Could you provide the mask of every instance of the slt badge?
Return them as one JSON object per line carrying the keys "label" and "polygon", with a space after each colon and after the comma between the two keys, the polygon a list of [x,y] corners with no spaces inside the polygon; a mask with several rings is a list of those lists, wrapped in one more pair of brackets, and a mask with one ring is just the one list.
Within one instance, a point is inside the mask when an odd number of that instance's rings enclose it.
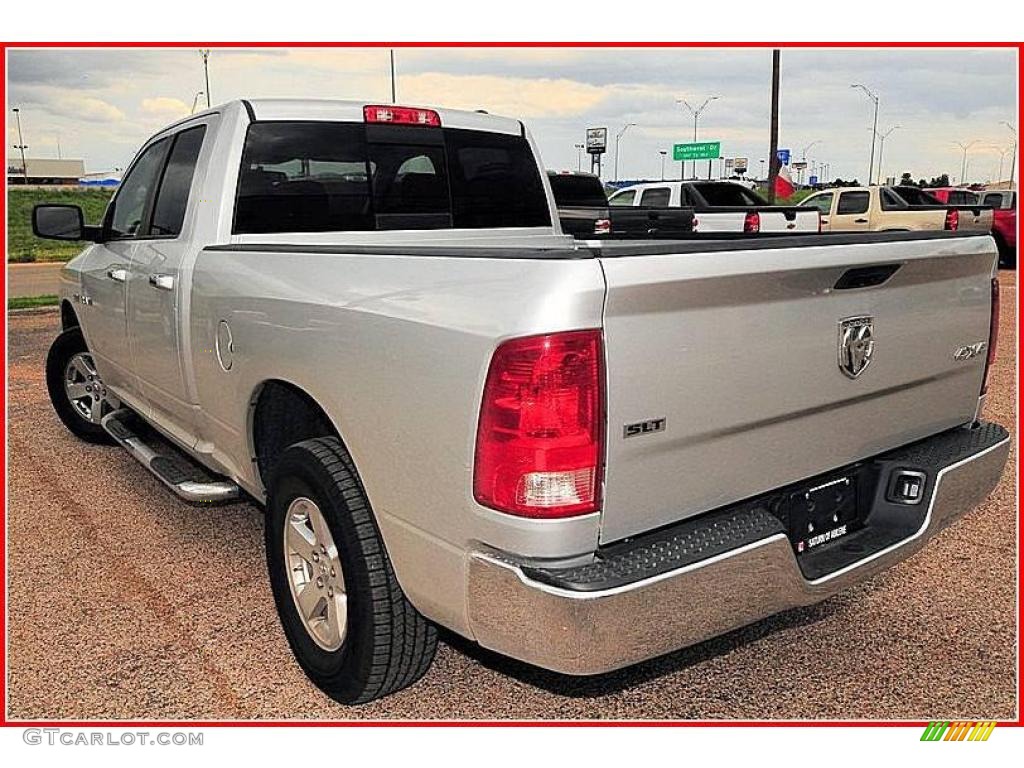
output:
{"label": "slt badge", "polygon": [[838,345],[838,364],[841,371],[850,378],[857,378],[867,367],[871,361],[874,349],[873,328],[873,318],[867,315],[846,318],[839,321]]}

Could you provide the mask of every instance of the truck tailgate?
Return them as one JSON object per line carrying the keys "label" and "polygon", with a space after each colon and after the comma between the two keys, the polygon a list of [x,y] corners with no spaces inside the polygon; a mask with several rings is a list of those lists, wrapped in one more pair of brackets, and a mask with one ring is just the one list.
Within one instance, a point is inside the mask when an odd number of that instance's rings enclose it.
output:
{"label": "truck tailgate", "polygon": [[[995,249],[991,237],[920,238],[868,238],[857,244],[831,244],[817,236],[806,245],[736,244],[700,251],[701,243],[643,250],[643,255],[601,254],[607,285],[605,324],[608,389],[608,440],[601,541],[611,542],[810,477],[970,421],[975,415],[985,362],[985,354],[955,360],[955,350],[988,340]],[[854,378],[840,368],[841,351],[869,323],[875,341],[868,365]],[[867,281],[867,287],[837,288],[845,274],[854,285]],[[889,264],[890,270],[864,269]]]}
{"label": "truck tailgate", "polygon": [[774,208],[759,210],[760,232],[778,233],[791,232],[819,232],[819,212],[815,209],[801,208],[791,208],[784,210]]}

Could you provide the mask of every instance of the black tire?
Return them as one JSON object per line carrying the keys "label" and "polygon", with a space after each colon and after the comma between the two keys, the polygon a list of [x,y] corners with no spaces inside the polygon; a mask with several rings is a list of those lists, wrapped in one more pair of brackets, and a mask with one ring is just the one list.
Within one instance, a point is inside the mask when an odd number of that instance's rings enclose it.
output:
{"label": "black tire", "polygon": [[[397,582],[369,503],[348,452],[337,438],[325,437],[303,441],[287,448],[275,464],[269,486],[265,539],[268,570],[277,610],[286,636],[295,657],[310,679],[331,698],[346,704],[362,704],[410,686],[426,673],[436,653],[437,631],[408,601]],[[322,512],[339,553],[346,588],[348,625],[343,643],[336,651],[326,651],[318,645],[307,631],[291,595],[283,548],[287,511],[291,502],[301,495],[315,502]]]}
{"label": "black tire", "polygon": [[997,246],[998,256],[998,267],[1002,269],[1016,269],[1016,254],[1015,249],[1010,249],[1002,236],[998,233],[992,233]]}
{"label": "black tire", "polygon": [[114,444],[113,440],[102,427],[86,418],[73,407],[65,390],[64,379],[69,362],[74,355],[89,352],[81,328],[73,327],[62,332],[54,341],[49,350],[46,362],[46,383],[52,406],[60,419],[73,434],[85,441],[98,444]]}

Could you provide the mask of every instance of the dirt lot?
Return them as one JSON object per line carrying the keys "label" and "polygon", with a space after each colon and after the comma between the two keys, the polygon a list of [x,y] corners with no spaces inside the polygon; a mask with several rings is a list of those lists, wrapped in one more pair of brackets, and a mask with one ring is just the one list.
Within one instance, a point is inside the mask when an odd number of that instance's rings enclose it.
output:
{"label": "dirt lot", "polygon": [[[418,685],[386,700],[351,710],[331,702],[309,684],[291,657],[276,618],[264,573],[261,511],[245,504],[206,510],[181,504],[120,449],[86,446],[64,430],[48,406],[42,375],[44,354],[57,325],[54,314],[13,317],[9,334],[9,507],[8,536],[9,642],[9,717],[17,719],[96,718],[466,718],[1015,719],[1015,627],[1016,491],[1012,465],[987,503],[938,538],[923,552],[867,583],[815,607],[788,612],[681,652],[620,672],[592,679],[568,679],[496,657],[446,634],[433,669]],[[999,363],[993,373],[987,418],[1014,425],[1015,288],[1012,273],[1004,273]]]}

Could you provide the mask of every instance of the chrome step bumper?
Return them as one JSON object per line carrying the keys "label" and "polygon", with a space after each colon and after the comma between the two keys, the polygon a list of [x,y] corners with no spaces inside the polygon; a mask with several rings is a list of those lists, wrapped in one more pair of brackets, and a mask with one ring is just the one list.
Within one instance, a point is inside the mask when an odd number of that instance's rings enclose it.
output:
{"label": "chrome step bumper", "polygon": [[204,470],[169,443],[137,423],[138,419],[132,412],[122,409],[106,415],[101,422],[103,427],[126,451],[180,498],[191,503],[212,504],[233,501],[239,497],[239,488],[235,483],[221,479],[212,479]]}
{"label": "chrome step bumper", "polygon": [[[921,469],[929,474],[927,505],[920,524],[913,532],[825,575],[807,579],[786,535],[759,516],[742,518],[729,509],[726,519],[711,513],[691,522],[709,521],[704,531],[673,538],[671,531],[629,544],[630,550],[577,568],[547,569],[492,551],[472,551],[468,563],[468,612],[472,635],[481,645],[517,659],[566,674],[585,675],[611,671],[700,642],[788,609],[816,603],[901,561],[920,549],[928,539],[984,500],[998,482],[1009,454],[1010,438],[1005,429],[992,423],[951,431],[878,458],[888,466]],[[667,570],[656,561],[667,553],[682,565]],[[722,537],[734,536],[738,547],[722,547]],[[750,502],[741,511],[767,515]],[[594,582],[609,575],[608,586],[594,587]],[[638,573],[636,563],[648,573]]]}

